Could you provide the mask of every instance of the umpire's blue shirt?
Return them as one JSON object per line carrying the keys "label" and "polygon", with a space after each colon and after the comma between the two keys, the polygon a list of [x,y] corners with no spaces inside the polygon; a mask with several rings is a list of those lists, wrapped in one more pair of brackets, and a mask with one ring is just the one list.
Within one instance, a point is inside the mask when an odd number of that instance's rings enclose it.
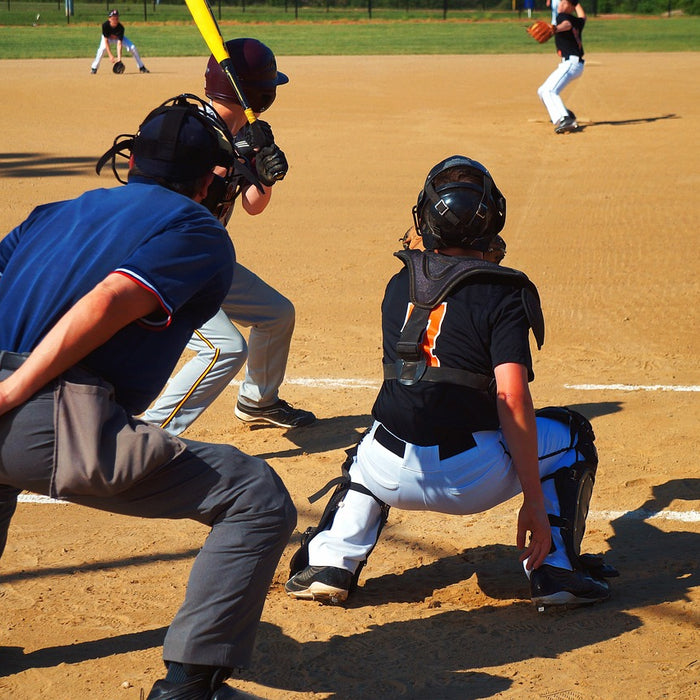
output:
{"label": "umpire's blue shirt", "polygon": [[125,275],[157,296],[161,309],[158,313],[130,324],[85,358],[82,364],[114,385],[117,401],[134,414],[142,412],[160,392],[194,330],[216,313],[231,285],[235,254],[226,230],[205,207],[184,196],[141,178],[120,188],[92,190],[73,200],[38,206],[26,220],[0,241],[0,350],[30,353],[64,313],[112,272]]}

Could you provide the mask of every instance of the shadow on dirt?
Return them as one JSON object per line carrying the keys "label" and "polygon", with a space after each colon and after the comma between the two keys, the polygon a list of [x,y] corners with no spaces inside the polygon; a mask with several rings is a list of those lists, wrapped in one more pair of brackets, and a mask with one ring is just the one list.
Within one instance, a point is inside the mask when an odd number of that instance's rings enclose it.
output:
{"label": "shadow on dirt", "polygon": [[589,128],[600,126],[624,126],[642,124],[655,122],[663,120],[676,119],[681,119],[679,115],[671,113],[669,114],[653,117],[648,117],[632,119],[600,121],[580,122],[577,131],[581,132]]}
{"label": "shadow on dirt", "polygon": [[0,178],[62,177],[74,175],[84,175],[95,171],[97,157],[50,157],[45,154],[21,152],[17,153],[0,153]]}

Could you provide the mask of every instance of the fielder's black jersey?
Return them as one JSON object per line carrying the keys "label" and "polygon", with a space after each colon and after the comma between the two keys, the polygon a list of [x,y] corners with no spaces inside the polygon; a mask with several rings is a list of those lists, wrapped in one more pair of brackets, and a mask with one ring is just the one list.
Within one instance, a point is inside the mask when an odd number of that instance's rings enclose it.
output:
{"label": "fielder's black jersey", "polygon": [[555,33],[555,41],[558,54],[564,59],[568,58],[573,55],[583,59],[584,53],[582,42],[582,33],[586,21],[585,17],[581,18],[565,13],[561,13],[557,15],[557,25],[561,25],[565,21],[569,21],[572,26],[571,30]]}
{"label": "fielder's black jersey", "polygon": [[[529,336],[530,325],[522,303],[521,288],[510,283],[465,281],[453,291],[431,312],[426,330],[422,337],[422,349],[428,365],[455,368],[493,377],[493,367],[505,363],[518,363],[527,367],[529,378],[533,378]],[[393,379],[384,381],[373,408],[373,416],[398,437],[417,445],[442,445],[455,443],[455,435],[498,429],[499,423],[494,396],[462,385],[422,381],[408,387]],[[411,308],[408,270],[404,268],[389,281],[382,305],[383,363],[388,364],[398,360],[397,342]]]}
{"label": "fielder's black jersey", "polygon": [[125,32],[124,26],[120,23],[118,23],[115,28],[110,24],[109,19],[102,24],[102,35],[107,38],[110,39],[110,38],[120,40],[118,41],[123,41]]}

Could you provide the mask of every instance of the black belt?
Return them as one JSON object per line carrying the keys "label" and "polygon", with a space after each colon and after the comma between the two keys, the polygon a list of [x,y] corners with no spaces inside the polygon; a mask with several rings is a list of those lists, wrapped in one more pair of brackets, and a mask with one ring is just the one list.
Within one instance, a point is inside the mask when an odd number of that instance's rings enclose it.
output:
{"label": "black belt", "polygon": [[27,359],[28,355],[5,351],[0,351],[0,369],[17,370],[24,362]]}
{"label": "black belt", "polygon": [[[374,434],[374,439],[381,445],[397,456],[402,457],[404,456],[407,443],[389,432],[382,424],[378,424]],[[476,443],[471,433],[467,433],[461,436],[460,444],[439,445],[439,456],[441,461],[445,460],[457,454],[467,451],[476,446]]]}

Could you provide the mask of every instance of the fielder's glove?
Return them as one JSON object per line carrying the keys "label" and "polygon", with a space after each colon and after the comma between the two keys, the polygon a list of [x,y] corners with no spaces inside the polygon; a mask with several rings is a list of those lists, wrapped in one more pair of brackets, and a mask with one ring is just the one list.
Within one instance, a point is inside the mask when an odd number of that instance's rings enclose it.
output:
{"label": "fielder's glove", "polygon": [[272,186],[275,182],[284,178],[288,170],[288,164],[285,156],[281,149],[273,144],[265,147],[255,154],[255,165],[258,176],[261,182],[267,186]]}
{"label": "fielder's glove", "polygon": [[122,61],[118,61],[113,64],[113,65],[112,69],[114,74],[121,74],[125,72],[125,65]]}
{"label": "fielder's glove", "polygon": [[264,121],[258,119],[252,125],[248,124],[238,132],[234,143],[237,153],[242,157],[252,161],[255,156],[256,152],[267,146],[274,146],[274,136],[270,124]]}
{"label": "fielder's glove", "polygon": [[553,24],[547,23],[542,20],[536,20],[533,24],[526,28],[528,34],[539,43],[545,43],[555,34],[555,28]]}

